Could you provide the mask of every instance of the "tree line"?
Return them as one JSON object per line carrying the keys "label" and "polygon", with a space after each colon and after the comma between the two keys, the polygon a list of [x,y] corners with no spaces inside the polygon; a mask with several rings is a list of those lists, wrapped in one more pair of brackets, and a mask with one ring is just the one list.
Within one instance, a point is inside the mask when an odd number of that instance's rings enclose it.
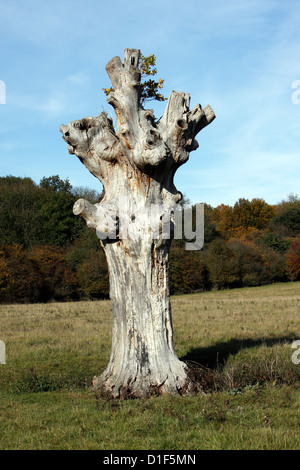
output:
{"label": "tree line", "polygon": [[[63,180],[57,175],[43,178],[38,185],[32,179],[10,176],[0,177],[0,303],[24,303],[100,299],[109,298],[109,281],[105,256],[95,232],[87,227],[83,220],[73,215],[73,204],[81,196],[93,203],[100,201],[101,194],[86,187],[72,187],[68,180]],[[247,286],[255,286],[277,282],[295,281],[300,280],[300,198],[291,194],[287,199],[271,206],[262,199],[240,199],[232,206],[222,204],[215,208],[205,203],[204,220],[204,248],[199,251],[186,251],[184,240],[173,240],[170,253],[170,294],[187,293]]]}

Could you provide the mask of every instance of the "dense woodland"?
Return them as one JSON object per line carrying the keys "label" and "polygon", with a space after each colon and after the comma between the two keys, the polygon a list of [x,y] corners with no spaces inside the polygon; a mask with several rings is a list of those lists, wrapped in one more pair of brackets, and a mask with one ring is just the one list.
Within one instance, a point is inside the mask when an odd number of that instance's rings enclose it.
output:
{"label": "dense woodland", "polygon": [[[83,197],[94,203],[99,201],[101,194],[84,187],[73,188],[67,180],[61,180],[58,175],[43,178],[38,185],[32,179],[9,176],[0,178],[0,303],[21,303],[101,299],[109,297],[109,282],[105,256],[95,232],[87,227],[83,220],[73,215],[72,206],[78,198]],[[300,280],[300,198],[291,195],[276,205],[270,205],[262,199],[239,199],[233,207],[223,204],[215,208],[205,204],[204,247],[199,251],[186,251],[184,240],[174,240],[170,251],[170,294],[186,293],[247,286],[255,286],[277,282],[295,281]]]}

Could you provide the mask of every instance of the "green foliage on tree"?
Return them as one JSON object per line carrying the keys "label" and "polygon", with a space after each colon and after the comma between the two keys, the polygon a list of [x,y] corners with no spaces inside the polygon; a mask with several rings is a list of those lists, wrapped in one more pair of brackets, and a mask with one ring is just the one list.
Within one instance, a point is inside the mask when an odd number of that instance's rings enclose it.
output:
{"label": "green foliage on tree", "polygon": [[87,229],[82,232],[82,233],[68,249],[66,253],[66,259],[73,270],[76,274],[79,287],[78,290],[80,297],[84,299],[99,299],[108,298],[109,288],[109,283],[108,270],[105,256],[95,232]]}
{"label": "green foliage on tree", "polygon": [[288,207],[281,212],[272,219],[272,224],[275,225],[284,226],[296,233],[300,233],[300,205],[295,205]]}
{"label": "green foliage on tree", "polygon": [[68,179],[68,177],[66,180],[62,180],[59,176],[60,175],[52,175],[54,176],[47,177],[43,177],[40,182],[40,186],[41,188],[52,192],[59,193],[71,193],[72,187]]}
{"label": "green foliage on tree", "polygon": [[283,254],[287,251],[290,245],[290,241],[282,237],[281,237],[277,234],[272,232],[268,232],[262,239],[263,242],[268,246],[277,252]]}
{"label": "green foliage on tree", "polygon": [[[156,57],[153,53],[148,56],[141,55],[140,60],[139,67],[141,74],[141,80],[140,91],[141,101],[142,105],[146,101],[154,100],[159,101],[163,101],[167,99],[162,95],[161,90],[163,87],[164,80],[160,78],[157,81],[152,78],[146,78],[149,77],[153,77],[157,74],[156,63]],[[108,96],[109,93],[115,89],[111,88],[103,88],[104,93]]]}
{"label": "green foliage on tree", "polygon": [[10,176],[0,178],[0,245],[3,244],[7,245],[16,244],[28,249],[38,244],[45,244],[54,245],[62,247],[67,244],[72,243],[84,227],[83,221],[73,215],[72,209],[76,199],[72,193],[72,187],[68,180],[61,180],[58,175],[47,178],[43,178],[38,186],[29,178],[18,178]]}
{"label": "green foliage on tree", "polygon": [[143,103],[146,101],[152,100],[163,101],[167,99],[159,92],[163,87],[164,80],[160,78],[156,81],[151,78],[146,79],[146,77],[152,77],[157,74],[156,63],[156,57],[153,53],[148,56],[141,56],[140,71],[141,69],[141,102]]}
{"label": "green foliage on tree", "polygon": [[26,248],[29,248],[43,241],[43,232],[42,215],[38,208],[40,193],[38,186],[29,178],[21,178],[9,176],[0,178],[0,246],[4,244],[6,245],[19,244]]}
{"label": "green foliage on tree", "polygon": [[64,180],[60,179],[58,175],[47,178],[43,178],[40,182],[40,187],[42,190],[40,194],[39,203],[38,207],[43,221],[43,243],[51,245],[56,245],[61,247],[74,241],[77,236],[79,231],[83,228],[83,222],[79,219],[75,218],[72,211],[75,199],[72,193],[72,187],[68,179]]}
{"label": "green foliage on tree", "polygon": [[232,250],[226,241],[222,239],[217,239],[211,242],[209,247],[207,256],[206,263],[209,273],[209,277],[213,287],[217,289],[222,289],[227,288],[231,286],[236,287],[239,282],[239,277],[236,272],[232,271],[233,252]]}

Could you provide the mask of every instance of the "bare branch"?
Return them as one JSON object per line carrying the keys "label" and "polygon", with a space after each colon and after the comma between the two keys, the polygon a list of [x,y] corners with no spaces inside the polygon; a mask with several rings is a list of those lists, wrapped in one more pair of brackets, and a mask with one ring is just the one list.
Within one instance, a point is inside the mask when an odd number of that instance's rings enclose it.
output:
{"label": "bare branch", "polygon": [[99,238],[103,239],[107,237],[113,238],[116,237],[116,232],[118,227],[118,223],[115,210],[106,205],[95,204],[95,205],[90,204],[87,200],[83,199],[78,199],[74,205],[73,210],[74,215],[78,215],[86,220],[87,226],[97,231]]}
{"label": "bare branch", "polygon": [[97,209],[95,205],[91,204],[86,200],[82,198],[78,200],[77,200],[73,207],[73,211],[74,215],[78,215],[86,220],[87,225],[91,228],[96,229],[97,223],[98,223],[97,218]]}
{"label": "bare branch", "polygon": [[215,119],[215,115],[211,107],[208,104],[203,110],[200,104],[197,104],[190,113],[189,120],[192,125],[192,130],[191,128],[194,138],[202,129],[208,125]]}

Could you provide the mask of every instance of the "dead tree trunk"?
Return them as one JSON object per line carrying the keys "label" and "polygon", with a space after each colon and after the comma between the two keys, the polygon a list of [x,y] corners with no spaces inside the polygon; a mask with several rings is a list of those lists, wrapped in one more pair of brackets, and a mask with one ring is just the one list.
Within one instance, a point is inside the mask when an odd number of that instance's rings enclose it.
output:
{"label": "dead tree trunk", "polygon": [[[114,58],[105,66],[113,87],[107,99],[116,112],[117,132],[110,120],[103,114],[93,118],[87,117],[60,127],[70,153],[74,153],[94,176],[102,182],[104,187],[104,197],[100,203],[93,205],[81,198],[74,206],[74,213],[84,218],[88,226],[96,230],[107,258],[110,278],[110,297],[112,302],[113,322],[111,357],[108,366],[100,376],[94,378],[93,387],[97,394],[118,398],[145,397],[159,393],[183,394],[189,393],[190,387],[186,365],[177,358],[173,344],[171,311],[169,289],[169,250],[171,241],[165,228],[164,221],[182,197],[173,184],[174,175],[179,166],[188,160],[189,152],[197,148],[196,134],[216,117],[209,105],[203,110],[200,105],[189,111],[189,94],[172,92],[162,118],[156,121],[152,111],[143,109],[140,98],[139,50],[126,49],[123,64],[118,56]],[[158,212],[157,232],[153,235],[153,206]],[[172,237],[172,220],[169,229]]]}

